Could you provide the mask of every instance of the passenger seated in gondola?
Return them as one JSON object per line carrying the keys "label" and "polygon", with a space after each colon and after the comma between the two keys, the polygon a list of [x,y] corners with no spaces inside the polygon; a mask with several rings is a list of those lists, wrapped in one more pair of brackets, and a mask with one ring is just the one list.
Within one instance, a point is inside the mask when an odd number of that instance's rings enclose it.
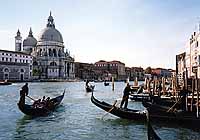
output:
{"label": "passenger seated in gondola", "polygon": [[42,101],[42,102],[45,101],[45,96],[43,96]]}
{"label": "passenger seated in gondola", "polygon": [[124,103],[125,103],[124,108],[125,109],[127,109],[129,96],[131,91],[131,89],[129,84],[128,82],[123,92],[123,96],[120,106],[121,109]]}
{"label": "passenger seated in gondola", "polygon": [[39,108],[37,107],[41,106],[41,99],[36,100],[33,104],[33,107],[35,108]]}
{"label": "passenger seated in gondola", "polygon": [[50,98],[49,96],[46,100],[46,105],[45,106],[47,107],[51,107],[52,103],[53,104],[50,100]]}

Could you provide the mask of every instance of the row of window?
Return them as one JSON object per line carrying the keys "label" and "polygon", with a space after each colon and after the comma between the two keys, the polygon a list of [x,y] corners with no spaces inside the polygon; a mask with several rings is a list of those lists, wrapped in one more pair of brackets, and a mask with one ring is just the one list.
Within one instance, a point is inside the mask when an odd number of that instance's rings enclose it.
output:
{"label": "row of window", "polygon": [[20,55],[14,54],[16,55],[12,54],[14,55],[6,53],[2,53],[2,55],[11,56],[17,56],[15,57],[19,56],[24,58],[28,58],[29,57],[24,55]]}
{"label": "row of window", "polygon": [[[7,62],[13,62],[12,59],[13,58],[2,57],[2,59],[0,60]],[[17,59],[13,59],[16,60],[14,62],[27,63],[28,63],[28,60]],[[30,63],[32,63],[32,61],[30,59]],[[19,60],[19,61],[18,62],[18,60]]]}
{"label": "row of window", "polygon": [[95,64],[95,66],[100,67],[104,67],[109,65],[110,66],[118,66],[118,64]]}
{"label": "row of window", "polygon": [[[4,68],[4,72],[6,73],[10,72],[9,68]],[[20,69],[20,72],[23,73],[26,71],[24,69]]]}

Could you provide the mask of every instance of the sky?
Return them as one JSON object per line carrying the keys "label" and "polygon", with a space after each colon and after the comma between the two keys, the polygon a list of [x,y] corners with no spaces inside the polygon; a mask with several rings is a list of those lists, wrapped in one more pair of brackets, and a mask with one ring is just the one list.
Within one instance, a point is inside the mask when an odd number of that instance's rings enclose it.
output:
{"label": "sky", "polygon": [[0,40],[1,42],[0,49],[11,50],[15,50],[15,42],[14,38],[18,29],[19,29],[24,40],[28,35],[31,26],[35,38],[37,39],[42,29],[46,27],[47,21],[50,11],[51,11],[54,18],[56,29],[59,30],[63,37],[65,48],[69,50],[71,55],[74,57],[76,62],[94,63],[100,60],[104,60],[108,61],[117,60],[123,62],[128,67],[141,67],[145,68],[149,66],[154,68],[158,67],[175,69],[175,61],[176,55],[186,51],[185,45],[189,40],[189,38],[194,31],[198,31],[198,25],[200,22],[200,0],[56,0],[7,0],[5,1],[1,1],[0,8]]}

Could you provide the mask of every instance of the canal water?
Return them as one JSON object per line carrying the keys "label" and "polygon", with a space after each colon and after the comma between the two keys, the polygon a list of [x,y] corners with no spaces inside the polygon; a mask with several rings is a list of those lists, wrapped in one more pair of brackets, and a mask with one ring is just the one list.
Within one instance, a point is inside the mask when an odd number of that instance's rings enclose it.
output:
{"label": "canal water", "polygon": [[[7,86],[0,86],[0,140],[114,140],[112,139],[121,140],[147,140],[147,128],[146,124],[118,118],[112,115],[108,114],[102,119],[105,112],[91,103],[90,98],[92,93],[85,93],[84,82],[45,82],[43,83],[29,83],[29,95],[35,99],[42,98],[42,96],[46,96],[54,97],[62,93],[65,88],[66,90],[66,94],[60,107],[50,115],[46,117],[31,118],[31,117],[25,115],[18,110],[17,104],[19,97],[19,91],[24,83],[18,83]],[[195,129],[184,128],[176,125],[158,124],[153,124],[154,129],[163,140],[200,140],[200,132]],[[114,91],[113,92],[111,86],[104,86],[103,83],[95,83],[95,89],[94,93],[97,98],[113,104],[114,100],[121,98],[123,89],[126,83],[122,82],[116,82]],[[140,102],[129,102],[129,107],[139,109],[144,109]],[[27,102],[33,102],[27,98]]]}

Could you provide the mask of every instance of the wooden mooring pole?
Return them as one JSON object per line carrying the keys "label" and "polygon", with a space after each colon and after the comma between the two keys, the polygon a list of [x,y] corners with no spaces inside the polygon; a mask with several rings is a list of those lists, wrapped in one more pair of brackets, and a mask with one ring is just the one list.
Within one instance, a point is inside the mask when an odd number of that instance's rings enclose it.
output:
{"label": "wooden mooring pole", "polygon": [[114,92],[114,77],[112,77],[112,89]]}
{"label": "wooden mooring pole", "polygon": [[195,89],[194,91],[195,84],[195,80],[193,79],[192,79],[192,94],[191,105],[190,110],[192,113],[193,109],[193,103],[194,97],[194,93]]}

